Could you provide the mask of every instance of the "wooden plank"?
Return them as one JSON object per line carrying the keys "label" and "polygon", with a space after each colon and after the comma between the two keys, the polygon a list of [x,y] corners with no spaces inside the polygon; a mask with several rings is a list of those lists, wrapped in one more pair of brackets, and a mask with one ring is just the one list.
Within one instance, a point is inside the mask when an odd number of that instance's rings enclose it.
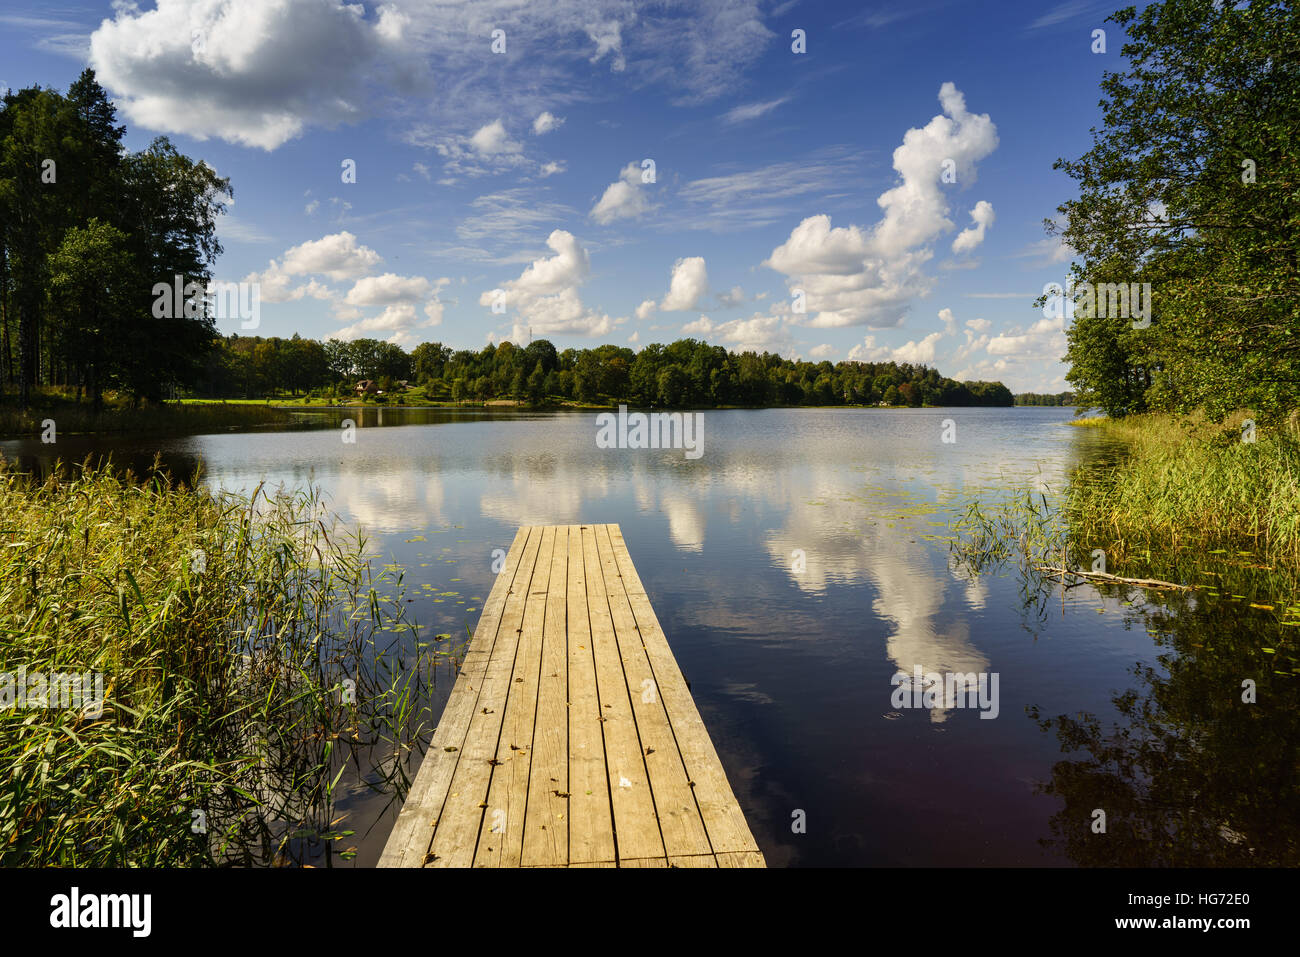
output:
{"label": "wooden plank", "polygon": [[441,814],[478,695],[480,680],[491,654],[506,601],[518,572],[529,530],[522,526],[516,534],[501,572],[495,581],[461,665],[458,676],[416,777],[379,861],[381,867],[422,867],[433,836],[432,826]]}
{"label": "wooden plank", "polygon": [[668,716],[657,689],[653,671],[626,593],[610,534],[610,525],[600,525],[595,529],[608,603],[633,707],[635,722],[664,846],[669,856],[712,854],[712,850]]}
{"label": "wooden plank", "polygon": [[611,542],[624,582],[624,586],[653,670],[655,682],[673,728],[686,770],[694,784],[694,792],[714,853],[759,850],[727,779],[720,761],[632,562],[620,529],[611,525]]}
{"label": "wooden plank", "polygon": [[544,618],[539,682],[530,760],[530,773],[521,863],[525,866],[562,866],[568,863],[569,805],[567,674],[567,613],[569,546],[571,526],[556,527]]}
{"label": "wooden plank", "polygon": [[761,867],[765,866],[616,525],[521,527],[488,599],[425,760],[382,855],[380,866],[436,866]]}
{"label": "wooden plank", "polygon": [[761,852],[753,851],[751,852],[724,852],[716,855],[717,867],[722,868],[762,868],[766,867],[765,861]]}
{"label": "wooden plank", "polygon": [[587,597],[608,777],[610,798],[613,811],[617,855],[618,860],[664,857],[665,852],[657,821],[647,773],[631,706],[629,691],[615,634],[602,574],[594,526],[582,526],[581,533],[586,573]]}
{"label": "wooden plank", "polygon": [[507,598],[494,646],[480,685],[479,693],[451,783],[449,796],[434,832],[428,865],[441,867],[468,867],[472,865],[480,829],[483,823],[494,760],[514,671],[514,662],[526,604],[542,536],[539,528],[530,528],[516,579]]}
{"label": "wooden plank", "polygon": [[570,528],[569,565],[567,588],[568,623],[567,646],[569,694],[568,706],[569,765],[569,858],[571,862],[612,862],[615,857],[614,831],[603,733],[586,594],[585,561],[581,527]]}
{"label": "wooden plank", "polygon": [[475,867],[517,867],[521,865],[535,718],[539,689],[540,661],[549,582],[556,531],[555,527],[544,527],[532,579],[525,597],[524,613],[495,754],[496,765],[490,765],[487,802],[474,859]]}

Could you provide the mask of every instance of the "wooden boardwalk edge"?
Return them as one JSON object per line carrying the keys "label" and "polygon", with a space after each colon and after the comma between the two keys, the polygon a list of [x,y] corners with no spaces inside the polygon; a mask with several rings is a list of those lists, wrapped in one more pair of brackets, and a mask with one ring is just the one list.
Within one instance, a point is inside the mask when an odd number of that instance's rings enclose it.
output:
{"label": "wooden boardwalk edge", "polygon": [[380,867],[459,866],[524,867],[761,867],[765,865],[616,524],[520,527],[489,596],[425,758],[380,859]]}

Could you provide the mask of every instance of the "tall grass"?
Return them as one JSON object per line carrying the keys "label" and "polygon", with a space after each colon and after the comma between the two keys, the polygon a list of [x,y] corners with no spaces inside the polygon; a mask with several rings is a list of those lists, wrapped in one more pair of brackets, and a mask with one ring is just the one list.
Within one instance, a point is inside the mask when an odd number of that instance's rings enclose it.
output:
{"label": "tall grass", "polygon": [[1185,548],[1249,550],[1266,561],[1300,569],[1300,443],[1286,426],[1256,430],[1254,442],[1242,442],[1241,414],[1216,427],[1199,420],[1154,415],[1106,423],[1101,427],[1108,435],[1122,440],[1126,450],[1117,464],[1101,470],[1086,470],[1073,477],[1064,507],[1079,535],[1118,556],[1138,549]]}
{"label": "tall grass", "polygon": [[102,673],[105,702],[97,709],[8,705],[0,710],[0,865],[129,866],[286,863],[297,840],[337,840],[336,790],[345,765],[364,749],[379,754],[380,784],[400,790],[409,784],[403,756],[428,719],[420,709],[428,648],[403,614],[399,575],[373,574],[362,537],[346,534],[329,519],[315,492],[227,495],[173,480],[157,468],[142,478],[89,466],[54,473],[41,484],[0,464],[0,678],[18,673]]}
{"label": "tall grass", "polygon": [[[1148,415],[1118,421],[1100,420],[1089,426],[1115,441],[1104,464],[1083,465],[1073,472],[1066,487],[1052,494],[1024,490],[991,502],[971,502],[952,526],[956,536],[951,546],[957,563],[976,573],[1010,562],[1021,566],[1026,593],[1042,592],[1044,581],[1062,567],[1075,572],[1101,571],[1122,577],[1159,580],[1200,590],[1207,595],[1262,595],[1286,608],[1300,590],[1300,443],[1287,425],[1255,432],[1255,442],[1242,442],[1241,414],[1217,426],[1196,418]],[[1097,550],[1102,553],[1103,567],[1098,569]]]}

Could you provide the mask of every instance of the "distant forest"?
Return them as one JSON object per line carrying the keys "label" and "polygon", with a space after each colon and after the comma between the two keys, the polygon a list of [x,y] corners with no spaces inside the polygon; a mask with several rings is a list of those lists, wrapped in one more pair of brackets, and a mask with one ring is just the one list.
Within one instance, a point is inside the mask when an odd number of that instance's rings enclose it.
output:
{"label": "distant forest", "polygon": [[1074,393],[1068,391],[1055,394],[1021,393],[1015,395],[1015,404],[1027,406],[1072,406],[1076,404]]}
{"label": "distant forest", "polygon": [[592,404],[614,401],[666,407],[838,405],[941,406],[1012,406],[1013,394],[1000,382],[957,382],[924,365],[862,362],[795,361],[771,353],[735,352],[694,339],[648,345],[639,351],[613,345],[558,351],[548,340],[535,340],[522,348],[508,341],[474,350],[456,350],[437,342],[422,343],[408,353],[396,344],[370,339],[316,341],[295,336],[290,339],[232,335],[220,340],[194,393],[209,398],[254,398],[280,396],[352,397],[358,381],[371,380],[387,397],[399,383],[422,389],[427,399],[456,401],[510,399],[535,405],[564,400]]}

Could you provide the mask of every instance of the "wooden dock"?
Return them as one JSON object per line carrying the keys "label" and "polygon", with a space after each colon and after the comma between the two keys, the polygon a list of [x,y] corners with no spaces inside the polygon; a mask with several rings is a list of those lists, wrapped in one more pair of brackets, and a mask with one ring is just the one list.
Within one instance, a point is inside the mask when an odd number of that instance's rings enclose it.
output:
{"label": "wooden dock", "polygon": [[524,526],[518,532],[486,604],[429,749],[379,862],[381,867],[761,867],[765,865],[616,525]]}

